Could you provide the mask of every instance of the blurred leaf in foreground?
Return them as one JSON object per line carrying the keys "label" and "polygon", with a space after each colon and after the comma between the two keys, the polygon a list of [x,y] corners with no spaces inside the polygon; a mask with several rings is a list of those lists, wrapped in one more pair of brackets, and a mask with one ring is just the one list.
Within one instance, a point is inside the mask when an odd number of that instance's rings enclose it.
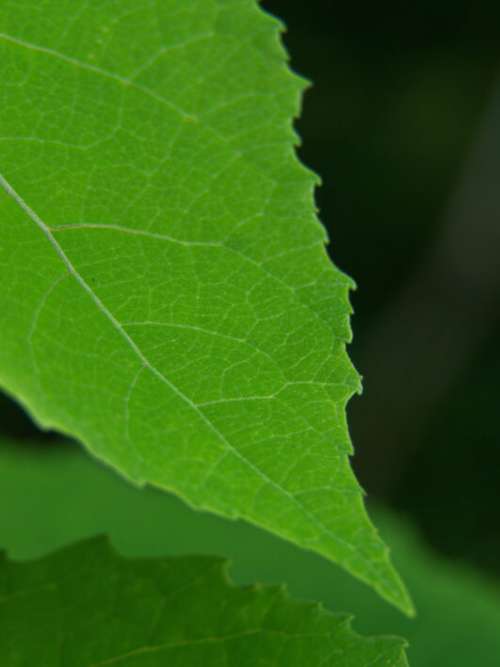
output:
{"label": "blurred leaf in foreground", "polygon": [[114,545],[122,553],[135,557],[196,552],[220,553],[233,559],[232,573],[237,583],[248,584],[258,580],[269,583],[285,583],[295,597],[322,601],[334,610],[349,610],[356,614],[355,629],[369,635],[398,634],[410,639],[408,654],[412,667],[469,667],[480,662],[481,667],[497,667],[500,654],[500,585],[484,579],[469,569],[438,558],[426,549],[406,525],[385,512],[374,512],[386,537],[394,546],[395,559],[415,593],[418,615],[412,622],[384,603],[371,591],[340,571],[331,568],[325,560],[242,522],[228,522],[213,516],[194,512],[172,496],[150,489],[140,491],[129,486],[110,471],[91,461],[76,447],[70,444],[41,451],[34,448],[27,450],[3,444],[0,448],[0,540],[14,558],[34,558],[73,541],[101,533],[108,533]]}
{"label": "blurred leaf in foreground", "polygon": [[126,560],[114,552],[102,537],[69,547],[39,561],[23,563],[0,560],[0,663],[11,667],[40,665],[54,667],[66,664],[75,667],[118,665],[138,667],[235,665],[253,667],[258,664],[289,667],[320,666],[371,667],[378,665],[401,667],[406,665],[403,641],[391,638],[363,639],[351,631],[349,617],[333,614],[314,604],[292,602],[281,588],[261,587],[236,588],[229,583],[223,562],[215,558],[198,556],[181,558]]}

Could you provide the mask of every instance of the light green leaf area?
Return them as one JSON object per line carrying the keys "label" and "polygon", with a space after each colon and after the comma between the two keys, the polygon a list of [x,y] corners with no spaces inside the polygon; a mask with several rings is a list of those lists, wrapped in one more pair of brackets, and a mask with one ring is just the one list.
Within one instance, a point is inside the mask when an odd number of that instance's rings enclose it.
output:
{"label": "light green leaf area", "polygon": [[405,522],[379,509],[374,515],[394,549],[394,558],[414,592],[418,613],[416,619],[408,619],[382,601],[373,591],[311,552],[307,552],[243,522],[229,522],[208,514],[194,512],[172,496],[153,489],[135,489],[70,446],[39,452],[17,446],[0,448],[0,548],[6,548],[13,558],[24,559],[39,557],[77,540],[106,533],[120,553],[134,557],[176,555],[199,552],[221,554],[232,559],[231,573],[238,584],[250,584],[258,581],[270,584],[285,583],[294,597],[320,601],[333,611],[349,611],[355,614],[354,629],[366,635],[400,635],[409,640],[408,658],[412,667],[470,667],[479,663],[481,667],[498,667],[500,652],[500,582],[483,578],[469,567],[437,557]]}
{"label": "light green leaf area", "polygon": [[290,73],[279,37],[279,23],[261,11],[253,0],[102,0],[88,3],[69,0],[3,0],[0,18],[0,384],[28,408],[41,426],[54,428],[80,439],[91,452],[140,485],[147,482],[175,492],[192,505],[231,517],[242,517],[336,561],[407,612],[412,606],[364,509],[361,491],[349,466],[350,447],[344,405],[360,385],[344,348],[350,337],[348,292],[353,283],[328,262],[325,231],[317,221],[312,194],[317,178],[297,162],[292,119],[298,114],[304,81]]}
{"label": "light green leaf area", "polygon": [[22,564],[0,559],[0,663],[12,667],[58,667],[63,664],[79,667],[115,665],[130,667],[235,665],[252,667],[256,665],[292,666],[399,667],[407,666],[402,641],[390,638],[362,639],[351,631],[348,617],[331,614],[318,605],[292,602],[282,589],[258,586],[239,589],[231,586],[222,563],[218,559],[201,556],[155,560],[124,560],[111,549],[102,537],[70,547],[40,561]]}

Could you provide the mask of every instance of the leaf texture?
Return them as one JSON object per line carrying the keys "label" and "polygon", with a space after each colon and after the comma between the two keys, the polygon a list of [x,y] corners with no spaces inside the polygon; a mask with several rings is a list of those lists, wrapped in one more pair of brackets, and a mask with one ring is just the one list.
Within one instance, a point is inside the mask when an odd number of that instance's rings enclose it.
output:
{"label": "leaf texture", "polygon": [[41,425],[75,436],[92,452],[138,484],[150,483],[177,493],[193,506],[249,520],[330,558],[376,588],[386,598],[409,612],[412,605],[388,558],[387,550],[366,517],[361,491],[350,469],[345,404],[360,384],[344,349],[350,337],[348,292],[353,282],[330,264],[325,251],[325,232],[314,214],[313,191],[317,178],[297,162],[291,119],[297,115],[304,82],[289,71],[279,37],[279,24],[249,0],[108,0],[79,4],[68,0],[4,0],[0,13],[0,282],[0,384],[27,407]]}

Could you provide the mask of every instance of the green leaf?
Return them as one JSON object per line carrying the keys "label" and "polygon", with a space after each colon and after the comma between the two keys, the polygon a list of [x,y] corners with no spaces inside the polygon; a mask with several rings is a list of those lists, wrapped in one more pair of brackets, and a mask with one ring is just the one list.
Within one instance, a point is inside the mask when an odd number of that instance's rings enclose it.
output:
{"label": "green leaf", "polygon": [[348,617],[331,614],[317,605],[292,602],[282,589],[257,586],[241,589],[231,586],[221,560],[207,557],[191,557],[156,560],[123,560],[101,538],[73,546],[39,561],[23,564],[0,560],[0,662],[11,667],[59,667],[62,663],[77,667],[116,665],[143,667],[186,665],[288,665],[335,666],[341,660],[344,667],[405,666],[404,642],[393,638],[363,639],[351,631]]}
{"label": "green leaf", "polygon": [[356,631],[369,635],[398,634],[409,640],[408,658],[412,667],[470,667],[480,662],[481,667],[497,667],[500,653],[500,587],[498,581],[489,580],[464,565],[438,558],[415,534],[406,523],[378,509],[373,515],[383,529],[383,534],[393,546],[395,560],[414,591],[418,614],[416,619],[408,619],[382,601],[369,589],[314,554],[305,552],[254,527],[238,522],[228,522],[211,515],[193,512],[172,496],[150,489],[135,489],[70,446],[38,452],[17,447],[0,449],[0,545],[7,548],[14,558],[35,558],[75,540],[106,532],[120,553],[134,557],[174,555],[193,552],[222,553],[233,561],[231,573],[237,583],[246,584],[257,581],[275,584],[285,582],[294,597],[321,601],[332,610],[348,610],[354,613]]}
{"label": "green leaf", "polygon": [[173,0],[158,2],[129,0],[76,3],[69,0],[4,0],[0,17],[0,184],[0,384],[26,406],[40,424],[77,437],[89,450],[138,484],[150,483],[175,492],[194,506],[232,517],[242,517],[338,562],[407,612],[412,605],[389,561],[387,551],[365,514],[361,492],[349,466],[350,447],[344,405],[360,385],[344,349],[350,337],[348,292],[353,283],[329,263],[324,247],[326,236],[315,215],[313,188],[318,179],[297,162],[291,119],[298,113],[304,81],[289,72],[279,37],[279,24],[249,0]]}

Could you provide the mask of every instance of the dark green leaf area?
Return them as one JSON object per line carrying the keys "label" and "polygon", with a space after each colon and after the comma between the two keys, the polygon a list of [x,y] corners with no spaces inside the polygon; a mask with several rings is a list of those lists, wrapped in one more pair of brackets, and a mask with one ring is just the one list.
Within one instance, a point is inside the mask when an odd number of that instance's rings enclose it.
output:
{"label": "dark green leaf area", "polygon": [[214,557],[191,557],[129,560],[118,556],[102,537],[68,547],[38,561],[18,563],[3,558],[0,567],[0,664],[10,667],[101,667],[118,664],[122,667],[191,666],[249,666],[261,665],[365,667],[378,665],[401,667],[406,665],[402,640],[388,638],[364,639],[352,632],[348,616],[331,614],[318,605],[291,601],[282,588],[258,586],[239,588],[229,583],[224,562]]}

